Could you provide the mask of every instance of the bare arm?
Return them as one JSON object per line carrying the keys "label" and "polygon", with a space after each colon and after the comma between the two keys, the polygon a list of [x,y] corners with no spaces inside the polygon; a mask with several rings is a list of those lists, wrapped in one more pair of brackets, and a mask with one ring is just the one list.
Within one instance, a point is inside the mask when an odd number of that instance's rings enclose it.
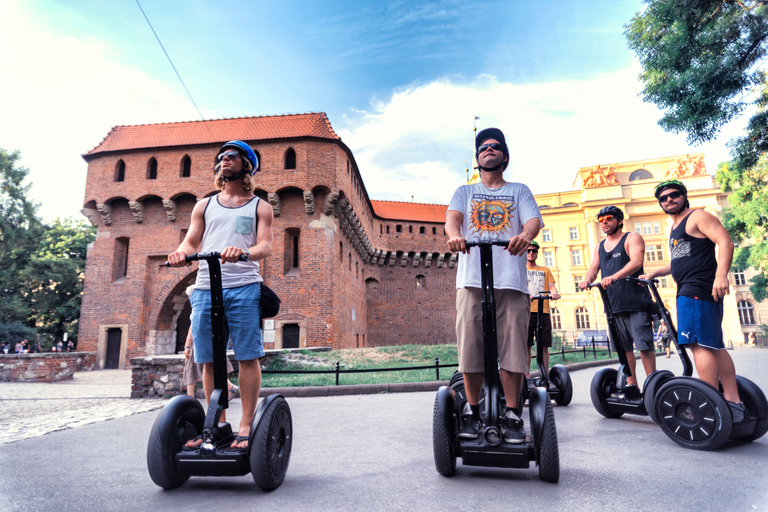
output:
{"label": "bare arm", "polygon": [[583,290],[591,283],[596,279],[599,271],[600,271],[599,250],[599,244],[594,250],[592,259],[591,263],[584,280],[579,283],[579,288]]}
{"label": "bare arm", "polygon": [[561,298],[561,296],[558,290],[554,281],[553,281],[549,283],[549,289],[551,296],[552,300],[557,300]]}
{"label": "bare arm", "polygon": [[461,236],[461,226],[463,222],[463,214],[456,210],[450,210],[446,212],[446,217],[445,232],[449,239],[447,242],[449,249],[453,252],[469,253],[469,249],[465,246],[466,239]]}
{"label": "bare arm", "polygon": [[633,274],[643,266],[645,250],[645,243],[643,238],[636,233],[629,233],[625,243],[625,248],[631,260],[621,269],[613,275],[604,277],[601,282],[604,287],[608,287],[616,281],[624,278]]}
{"label": "bare arm", "polygon": [[663,267],[655,270],[649,273],[644,274],[639,276],[640,279],[645,279],[649,280],[669,275],[671,274],[671,263]]}
{"label": "bare arm", "polygon": [[701,213],[695,214],[695,218],[692,216],[691,220],[695,220],[693,227],[697,229],[705,236],[716,244],[718,248],[718,261],[716,273],[712,291],[713,298],[717,301],[729,294],[729,286],[727,275],[732,263],[734,248],[733,241],[725,228],[715,216],[705,211],[700,210]]}
{"label": "bare arm", "polygon": [[511,238],[509,244],[506,249],[511,255],[516,256],[524,255],[531,242],[538,234],[541,228],[541,220],[537,217],[533,217],[526,222],[521,233]]}
{"label": "bare arm", "polygon": [[177,249],[174,253],[169,254],[168,261],[172,267],[179,267],[187,264],[184,258],[188,255],[194,254],[201,243],[204,230],[204,212],[210,198],[197,203],[193,209],[191,216],[190,226],[184,239]]}

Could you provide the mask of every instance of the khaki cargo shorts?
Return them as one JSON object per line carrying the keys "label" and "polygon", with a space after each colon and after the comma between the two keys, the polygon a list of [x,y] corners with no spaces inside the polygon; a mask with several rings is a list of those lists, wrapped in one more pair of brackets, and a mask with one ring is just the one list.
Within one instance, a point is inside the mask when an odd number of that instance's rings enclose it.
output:
{"label": "khaki cargo shorts", "polygon": [[[498,350],[500,367],[510,372],[523,373],[528,370],[527,353],[527,339],[530,314],[530,299],[528,295],[516,290],[498,289],[493,291],[496,308]],[[484,373],[483,333],[482,328],[481,290],[477,288],[458,288],[456,298],[457,318],[456,327],[459,361],[459,371],[469,373]]]}

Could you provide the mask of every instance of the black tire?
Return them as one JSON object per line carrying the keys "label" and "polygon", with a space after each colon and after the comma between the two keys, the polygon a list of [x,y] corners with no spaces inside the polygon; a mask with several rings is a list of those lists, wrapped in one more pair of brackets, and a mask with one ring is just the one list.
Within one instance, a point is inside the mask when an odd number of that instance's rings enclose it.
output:
{"label": "black tire", "polygon": [[433,449],[435,465],[438,472],[442,475],[447,477],[451,476],[455,473],[456,463],[456,458],[454,444],[454,440],[449,433],[451,430],[445,423],[444,416],[440,410],[438,397],[436,395],[433,412]]}
{"label": "black tire", "polygon": [[660,370],[652,373],[645,381],[643,391],[643,398],[646,411],[651,419],[657,424],[659,424],[659,420],[656,415],[655,402],[655,396],[662,385],[672,378],[674,378],[674,374],[667,370]]}
{"label": "black tire", "polygon": [[546,400],[546,408],[544,422],[538,449],[539,456],[538,461],[540,478],[546,482],[557,483],[559,479],[560,470],[559,461],[559,452],[557,435],[553,408],[550,400]]}
{"label": "black tire", "polygon": [[660,421],[659,425],[668,437],[685,448],[710,451],[720,448],[729,438],[732,428],[732,417],[725,400],[716,389],[700,380],[688,377],[678,377],[669,380],[657,391],[655,402],[656,414]]}
{"label": "black tire", "polygon": [[613,368],[603,368],[596,373],[592,380],[590,388],[590,394],[593,405],[600,414],[607,418],[618,418],[622,416],[624,412],[614,412],[609,410],[605,399],[617,391],[616,386],[616,379],[619,372]]}
{"label": "black tire", "polygon": [[751,433],[731,438],[734,440],[742,442],[750,442],[760,438],[768,432],[768,400],[760,388],[754,383],[748,379],[737,375],[736,377],[739,395],[742,401],[745,405],[750,415],[758,419],[755,429]]}
{"label": "black tire", "polygon": [[549,372],[549,381],[559,390],[559,395],[556,401],[558,406],[567,406],[571,402],[573,395],[573,385],[568,370],[562,365],[554,365]]}
{"label": "black tire", "polygon": [[453,388],[454,383],[458,382],[459,381],[463,381],[463,373],[458,371],[457,371],[455,372],[454,372],[450,379],[448,386]]}
{"label": "black tire", "polygon": [[202,430],[205,417],[204,409],[198,400],[190,396],[184,395],[179,395],[170,400],[155,420],[147,446],[147,463],[149,475],[155,484],[167,490],[173,489],[182,485],[189,479],[189,475],[182,473],[178,470],[176,456],[182,449],[182,443],[186,441],[183,437],[185,430],[189,433],[194,427],[194,432],[199,434]]}
{"label": "black tire", "polygon": [[291,412],[288,404],[282,396],[278,396],[269,403],[250,440],[250,461],[252,476],[257,486],[264,491],[272,491],[281,485],[287,472],[291,453],[293,433]]}

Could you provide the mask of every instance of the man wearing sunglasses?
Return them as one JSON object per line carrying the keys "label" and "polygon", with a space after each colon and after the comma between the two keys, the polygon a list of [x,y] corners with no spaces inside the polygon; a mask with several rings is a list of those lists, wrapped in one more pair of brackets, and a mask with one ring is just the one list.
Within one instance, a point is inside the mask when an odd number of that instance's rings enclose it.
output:
{"label": "man wearing sunglasses", "polygon": [[538,335],[536,329],[540,314],[543,327],[540,342],[543,348],[543,362],[545,367],[549,367],[549,349],[552,345],[552,329],[549,300],[543,300],[543,311],[538,312],[538,300],[532,298],[539,295],[544,291],[549,291],[551,300],[557,300],[561,297],[557,289],[555,280],[549,268],[536,264],[540,246],[536,241],[532,241],[527,251],[527,279],[531,300],[531,310],[528,334],[528,370],[525,375],[529,379],[532,355],[530,350],[534,343],[534,337]]}
{"label": "man wearing sunglasses", "polygon": [[687,196],[687,189],[681,181],[672,179],[661,183],[655,188],[655,195],[663,211],[672,217],[673,224],[670,236],[670,264],[641,277],[651,279],[671,274],[677,285],[677,319],[678,343],[691,349],[698,376],[717,389],[722,382],[723,391],[732,413],[734,424],[745,420],[746,410],[739,397],[734,364],[724,344],[722,330],[723,300],[729,289],[727,275],[732,263],[734,245],[726,229],[715,216],[701,209],[691,209]]}
{"label": "man wearing sunglasses", "polygon": [[639,349],[646,377],[656,370],[656,360],[654,348],[654,335],[651,318],[648,309],[652,303],[649,290],[645,287],[626,281],[627,276],[637,277],[643,274],[645,243],[641,235],[633,232],[623,233],[623,211],[612,204],[600,210],[597,217],[603,231],[607,236],[595,249],[591,263],[584,280],[578,284],[583,291],[597,276],[599,271],[602,276],[601,284],[606,290],[611,309],[615,317],[620,339],[614,341],[622,345],[615,350],[624,350],[631,376],[627,377],[627,386],[623,389],[628,397],[640,396],[640,389],[636,371],[636,360],[632,344]]}
{"label": "man wearing sunglasses", "polygon": [[522,256],[543,225],[541,214],[530,189],[524,184],[506,182],[502,174],[509,164],[509,152],[502,131],[493,127],[479,132],[476,138],[476,154],[481,181],[477,183],[460,186],[453,195],[446,213],[445,231],[449,238],[448,246],[451,251],[460,253],[457,271],[457,322],[456,326],[459,358],[459,370],[463,372],[469,410],[463,411],[458,437],[469,439],[477,438],[482,428],[479,403],[484,376],[481,304],[480,250],[470,252],[465,245],[467,241],[510,240],[507,248],[493,246],[494,297],[496,304],[499,361],[501,381],[506,401],[501,425],[504,443],[523,444],[526,437],[519,407],[520,388],[528,365],[527,331],[530,312],[530,302],[525,261]]}
{"label": "man wearing sunglasses", "polygon": [[[191,223],[184,240],[175,252],[167,257],[172,268],[186,265],[185,256],[198,252],[221,252],[221,273],[225,310],[229,333],[239,365],[239,382],[241,394],[242,413],[237,436],[230,448],[246,449],[261,383],[260,359],[264,355],[261,331],[260,304],[262,278],[259,273],[259,261],[269,254],[273,236],[272,232],[273,214],[271,206],[253,195],[254,182],[253,177],[259,169],[259,162],[252,148],[242,141],[230,141],[222,146],[216,157],[214,183],[221,193],[197,202],[191,214]],[[192,324],[195,363],[203,364],[203,383],[207,401],[214,390],[210,284],[208,264],[201,259],[194,289],[190,298],[193,311]],[[198,437],[185,443],[185,448],[198,448],[203,440]],[[239,261],[240,255],[247,255],[248,261]]]}

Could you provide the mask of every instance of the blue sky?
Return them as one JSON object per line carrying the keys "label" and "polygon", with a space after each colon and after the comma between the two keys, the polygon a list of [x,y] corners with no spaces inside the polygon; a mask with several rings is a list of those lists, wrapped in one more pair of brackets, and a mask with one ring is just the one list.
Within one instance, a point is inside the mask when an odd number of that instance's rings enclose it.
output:
{"label": "blue sky", "polygon": [[[472,159],[472,127],[476,115],[478,128],[498,126],[507,133],[512,162],[505,179],[527,183],[535,193],[570,190],[578,167],[704,151],[709,172],[729,156],[725,143],[740,132],[745,120],[732,123],[716,142],[690,148],[683,136],[664,133],[656,124],[661,112],[639,99],[638,65],[623,36],[624,26],[642,6],[640,1],[475,2],[459,1],[338,1],[227,2],[139,0],[205,119],[315,111],[326,111],[335,130],[354,153],[371,198],[447,204],[454,189],[465,180],[465,162]],[[0,36],[0,51],[4,56],[0,94],[4,101],[0,121],[0,148],[21,150],[24,165],[31,169],[32,198],[42,203],[40,211],[46,220],[69,216],[80,217],[87,167],[80,155],[98,144],[112,126],[200,119],[134,0],[28,1],[6,0],[0,6],[4,29]]]}

